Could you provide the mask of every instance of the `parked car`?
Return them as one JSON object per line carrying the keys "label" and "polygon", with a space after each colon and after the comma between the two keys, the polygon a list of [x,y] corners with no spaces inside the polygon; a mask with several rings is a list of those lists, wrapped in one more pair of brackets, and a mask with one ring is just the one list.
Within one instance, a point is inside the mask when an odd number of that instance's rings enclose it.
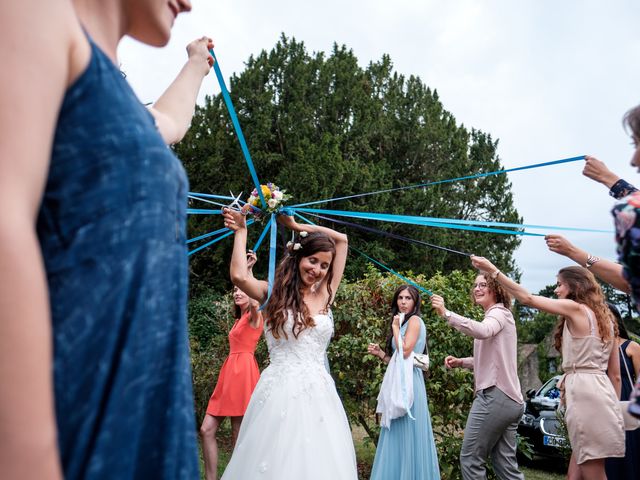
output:
{"label": "parked car", "polygon": [[557,411],[560,401],[560,392],[556,385],[562,376],[557,375],[550,379],[537,390],[533,389],[529,390],[526,395],[525,410],[518,426],[518,433],[527,439],[532,446],[535,453],[542,456],[559,457],[563,456],[561,449],[568,442],[562,433],[560,421],[557,416]]}

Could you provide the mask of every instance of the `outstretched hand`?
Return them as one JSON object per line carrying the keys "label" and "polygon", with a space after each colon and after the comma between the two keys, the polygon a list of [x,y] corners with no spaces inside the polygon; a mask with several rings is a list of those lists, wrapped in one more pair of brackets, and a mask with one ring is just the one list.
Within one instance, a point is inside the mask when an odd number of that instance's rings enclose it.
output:
{"label": "outstretched hand", "polygon": [[449,369],[462,367],[463,365],[462,359],[452,356],[447,356],[444,361],[445,367]]}
{"label": "outstretched hand", "polygon": [[487,259],[481,256],[472,255],[471,258],[472,265],[477,269],[485,272],[492,273],[498,269]]}
{"label": "outstretched hand", "polygon": [[214,63],[213,57],[210,53],[209,50],[213,48],[213,40],[205,36],[204,36],[189,43],[186,48],[190,62],[194,62],[194,64],[201,68],[204,75],[208,74]]}
{"label": "outstretched hand", "polygon": [[440,295],[433,294],[431,297],[431,303],[432,307],[436,312],[439,316],[444,316],[444,315],[446,311],[445,303],[443,297],[439,296]]}
{"label": "outstretched hand", "polygon": [[592,156],[585,156],[585,165],[582,172],[585,176],[605,185],[609,189],[618,181],[619,177],[609,170],[605,163]]}
{"label": "outstretched hand", "polygon": [[294,231],[298,231],[300,228],[299,224],[296,222],[293,216],[289,216],[280,214],[281,215],[277,215],[277,221],[286,228],[287,228]]}
{"label": "outstretched hand", "polygon": [[246,216],[242,215],[242,213],[238,211],[226,207],[222,209],[224,221],[224,226],[235,232],[242,229],[246,229]]}
{"label": "outstretched hand", "polygon": [[569,256],[571,252],[575,249],[574,245],[569,242],[566,238],[560,235],[555,234],[545,235],[545,241],[549,250],[555,253],[565,256]]}

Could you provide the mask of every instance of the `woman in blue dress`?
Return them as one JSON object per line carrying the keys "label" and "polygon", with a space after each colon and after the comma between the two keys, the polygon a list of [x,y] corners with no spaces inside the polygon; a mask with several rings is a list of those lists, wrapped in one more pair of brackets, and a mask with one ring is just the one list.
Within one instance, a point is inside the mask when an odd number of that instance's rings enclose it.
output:
{"label": "woman in blue dress", "polygon": [[201,39],[188,46],[189,60],[168,89],[150,109],[145,108],[121,74],[116,49],[124,34],[150,45],[166,45],[176,16],[191,9],[190,1],[124,0],[24,0],[4,3],[0,24],[0,52],[5,73],[0,81],[0,201],[6,213],[0,223],[0,382],[6,394],[0,395],[0,471],[3,478],[73,479],[198,479],[199,470],[187,328],[187,286],[186,213],[188,185],[184,169],[167,145],[179,141],[189,127],[200,83],[211,67],[210,40]]}
{"label": "woman in blue dress", "polygon": [[[424,378],[421,370],[413,367],[413,383],[414,401],[410,409],[412,418],[408,415],[391,420],[390,427],[381,429],[371,476],[371,480],[421,480],[425,479],[436,480],[440,479],[440,475],[427,398]],[[410,285],[403,285],[396,290],[391,303],[391,321],[390,330],[386,343],[386,353],[376,344],[370,344],[368,348],[369,353],[388,363],[395,349],[394,337],[401,335],[403,339],[403,348],[405,357],[411,352],[420,353],[424,352],[426,347],[426,327],[420,316],[421,299],[417,289]],[[403,322],[400,314],[405,314]]]}

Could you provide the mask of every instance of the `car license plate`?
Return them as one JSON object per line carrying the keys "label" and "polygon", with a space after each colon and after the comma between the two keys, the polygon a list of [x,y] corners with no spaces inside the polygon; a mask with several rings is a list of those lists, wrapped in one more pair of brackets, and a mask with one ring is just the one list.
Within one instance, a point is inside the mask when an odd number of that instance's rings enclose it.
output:
{"label": "car license plate", "polygon": [[560,447],[564,445],[566,443],[565,442],[564,438],[556,436],[544,435],[543,438],[543,444],[546,446]]}

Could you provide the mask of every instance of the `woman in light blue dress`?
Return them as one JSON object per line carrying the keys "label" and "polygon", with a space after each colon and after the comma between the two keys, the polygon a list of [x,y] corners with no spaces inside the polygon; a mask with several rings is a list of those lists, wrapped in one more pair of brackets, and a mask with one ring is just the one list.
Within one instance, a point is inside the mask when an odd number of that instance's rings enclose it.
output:
{"label": "woman in light blue dress", "polygon": [[[413,383],[414,401],[410,410],[412,418],[408,415],[391,420],[390,428],[382,428],[379,438],[371,476],[371,480],[440,480],[440,475],[437,454],[434,441],[423,374],[421,370],[413,367]],[[403,285],[396,290],[391,305],[392,319],[386,345],[387,354],[376,344],[369,344],[368,352],[387,363],[395,349],[394,335],[401,334],[405,352],[424,353],[426,345],[426,326],[419,316],[421,301],[418,290],[410,285]],[[403,322],[400,314],[405,314]]]}

